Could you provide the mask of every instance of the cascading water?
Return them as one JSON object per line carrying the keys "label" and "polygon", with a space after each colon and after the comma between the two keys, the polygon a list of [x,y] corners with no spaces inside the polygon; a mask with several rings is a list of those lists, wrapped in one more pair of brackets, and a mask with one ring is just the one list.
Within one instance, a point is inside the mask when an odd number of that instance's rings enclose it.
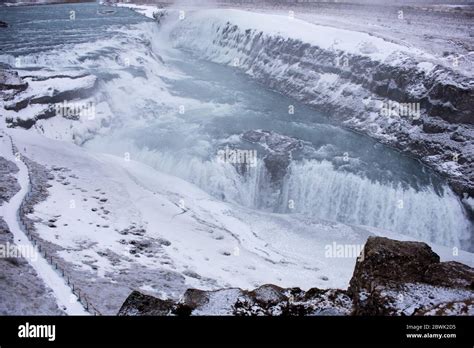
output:
{"label": "cascading water", "polygon": [[353,224],[372,226],[413,236],[422,240],[430,240],[436,243],[459,247],[461,241],[469,236],[470,223],[465,219],[463,210],[456,197],[446,185],[439,195],[432,187],[427,186],[417,190],[412,187],[404,187],[400,184],[382,184],[353,174],[336,171],[331,163],[324,161],[304,161],[300,163],[292,163],[290,173],[283,186],[283,190],[281,211],[291,211],[284,202],[294,201],[294,211],[310,214],[321,218]]}

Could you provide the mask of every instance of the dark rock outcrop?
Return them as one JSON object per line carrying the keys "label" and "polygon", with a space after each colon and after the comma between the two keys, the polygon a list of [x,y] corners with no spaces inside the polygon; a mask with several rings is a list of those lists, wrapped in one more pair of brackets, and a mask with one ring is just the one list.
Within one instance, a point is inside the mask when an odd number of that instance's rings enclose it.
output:
{"label": "dark rock outcrop", "polygon": [[378,237],[369,237],[363,251],[364,255],[363,259],[357,261],[353,276],[348,290],[353,300],[354,306],[354,315],[410,315],[429,312],[433,308],[445,302],[462,301],[474,297],[474,293],[472,285],[474,281],[474,269],[457,262],[440,262],[439,256],[433,252],[427,244],[419,242],[404,242]]}
{"label": "dark rock outcrop", "polygon": [[137,316],[156,315],[160,316],[169,314],[173,308],[174,303],[171,301],[162,300],[148,295],[143,294],[137,291],[133,291],[126,300],[119,311],[118,315],[127,316]]}
{"label": "dark rock outcrop", "polygon": [[474,269],[458,262],[452,261],[448,262],[444,262],[432,264],[429,266],[423,276],[423,282],[433,285],[454,288],[462,288],[474,290]]}
{"label": "dark rock outcrop", "polygon": [[356,263],[355,269],[350,284],[349,291],[353,294],[363,291],[370,292],[375,286],[411,282],[422,282],[424,274],[430,265],[439,263],[439,256],[433,252],[427,244],[420,242],[404,242],[392,240],[385,238],[378,238],[369,237],[364,248],[364,256],[362,260]]}
{"label": "dark rock outcrop", "polygon": [[270,131],[262,130],[251,130],[242,134],[241,138],[245,141],[262,146],[267,153],[263,159],[267,170],[273,183],[279,183],[287,173],[288,167],[290,164],[293,153],[303,147],[303,142],[297,139]]}
{"label": "dark rock outcrop", "polygon": [[0,97],[4,100],[9,100],[15,97],[19,93],[26,90],[28,87],[28,83],[21,78],[16,71],[5,69],[0,69]]}
{"label": "dark rock outcrop", "polygon": [[364,257],[358,260],[348,290],[332,289],[323,290],[315,288],[305,291],[298,288],[281,288],[275,285],[268,284],[251,291],[234,288],[222,289],[211,291],[188,289],[180,301],[162,300],[134,291],[125,302],[118,315],[235,315],[252,316],[257,315],[272,316],[337,315],[474,315],[474,269],[457,262],[440,262],[439,256],[433,252],[427,244],[419,242],[403,242],[380,237],[369,237],[364,249]]}

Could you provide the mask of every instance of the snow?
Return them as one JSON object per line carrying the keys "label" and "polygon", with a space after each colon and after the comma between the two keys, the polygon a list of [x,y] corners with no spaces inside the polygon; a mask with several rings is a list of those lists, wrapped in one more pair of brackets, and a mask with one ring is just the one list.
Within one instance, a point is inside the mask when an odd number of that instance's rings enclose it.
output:
{"label": "snow", "polygon": [[401,291],[386,290],[381,293],[382,296],[386,296],[397,299],[392,305],[396,311],[398,313],[402,315],[413,315],[416,309],[421,307],[432,308],[439,304],[457,301],[465,301],[473,298],[472,290],[462,289],[453,289],[433,286],[425,284],[411,283],[403,284]]}
{"label": "snow", "polygon": [[331,27],[313,24],[303,20],[280,15],[258,13],[232,9],[207,9],[200,11],[190,11],[184,19],[176,22],[176,25],[185,31],[199,32],[199,37],[210,39],[218,26],[222,26],[229,22],[243,30],[255,30],[269,36],[279,36],[285,39],[295,39],[327,50],[342,51],[355,55],[359,55],[371,58],[372,60],[383,61],[389,64],[398,64],[397,60],[387,59],[396,53],[402,52],[409,56],[415,55],[429,59],[434,59],[434,57],[418,49],[393,43],[365,33]]}
{"label": "snow", "polygon": [[[0,208],[0,214],[4,219],[8,225],[10,230],[14,237],[16,243],[22,245],[28,245],[32,248],[35,248],[19,225],[17,215],[20,205],[28,190],[29,181],[28,176],[28,170],[25,164],[21,161],[15,161],[15,155],[9,151],[11,147],[7,140],[7,136],[1,139],[0,155],[7,159],[15,162],[19,169],[18,178],[21,189],[8,202],[3,204]],[[25,255],[31,265],[40,277],[53,292],[57,300],[58,306],[63,309],[70,315],[86,315],[88,314],[72,292],[71,288],[66,284],[64,280],[52,267],[40,253],[36,250],[35,256]]]}
{"label": "snow", "polygon": [[149,5],[142,5],[123,3],[118,3],[114,5],[120,7],[126,7],[131,9],[141,14],[142,14],[148,18],[155,19],[154,14],[163,11],[155,6]]}
{"label": "snow", "polygon": [[417,64],[418,68],[423,71],[427,74],[431,72],[435,67],[436,66],[432,63],[428,62],[421,62]]}

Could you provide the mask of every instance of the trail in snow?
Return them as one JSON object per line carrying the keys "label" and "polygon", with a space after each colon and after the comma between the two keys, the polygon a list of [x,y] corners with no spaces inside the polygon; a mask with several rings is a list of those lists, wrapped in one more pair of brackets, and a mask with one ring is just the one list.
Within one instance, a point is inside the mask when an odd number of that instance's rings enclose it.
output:
{"label": "trail in snow", "polygon": [[15,154],[7,150],[7,146],[3,146],[4,151],[0,151],[0,154],[17,165],[19,169],[17,180],[21,188],[9,201],[0,206],[0,214],[4,219],[14,237],[15,244],[19,245],[28,246],[31,250],[35,250],[35,255],[23,255],[44,282],[53,292],[59,307],[64,310],[67,315],[86,315],[90,314],[86,311],[65,281],[50,265],[28,238],[26,234],[21,227],[18,220],[18,213],[21,203],[29,189],[29,174],[26,165],[20,160],[16,160]]}

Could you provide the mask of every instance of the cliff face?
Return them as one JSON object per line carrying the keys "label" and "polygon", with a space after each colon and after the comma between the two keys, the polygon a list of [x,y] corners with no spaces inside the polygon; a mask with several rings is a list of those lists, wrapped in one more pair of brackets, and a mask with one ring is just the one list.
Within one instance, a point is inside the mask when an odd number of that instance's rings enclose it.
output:
{"label": "cliff face", "polygon": [[191,15],[178,23],[170,33],[176,46],[190,50],[209,60],[235,66],[270,88],[303,102],[325,113],[339,124],[370,136],[417,157],[448,178],[453,188],[459,195],[474,197],[474,136],[472,107],[474,103],[473,82],[467,77],[448,67],[437,65],[435,59],[415,49],[409,49],[360,33],[310,25],[294,20],[289,22],[282,16],[266,26],[257,21],[268,21],[269,16],[245,13],[238,11],[206,13]]}
{"label": "cliff face", "polygon": [[439,262],[439,256],[433,252],[427,244],[418,242],[402,242],[379,237],[370,237],[367,242],[363,251],[363,257],[357,263],[348,290],[313,288],[307,291],[296,288],[283,289],[274,285],[264,285],[251,291],[236,288],[211,291],[188,289],[180,301],[163,300],[135,291],[126,299],[118,315],[264,315],[274,316],[291,315],[387,315],[391,316],[404,315],[474,315],[474,269],[457,262]]}

